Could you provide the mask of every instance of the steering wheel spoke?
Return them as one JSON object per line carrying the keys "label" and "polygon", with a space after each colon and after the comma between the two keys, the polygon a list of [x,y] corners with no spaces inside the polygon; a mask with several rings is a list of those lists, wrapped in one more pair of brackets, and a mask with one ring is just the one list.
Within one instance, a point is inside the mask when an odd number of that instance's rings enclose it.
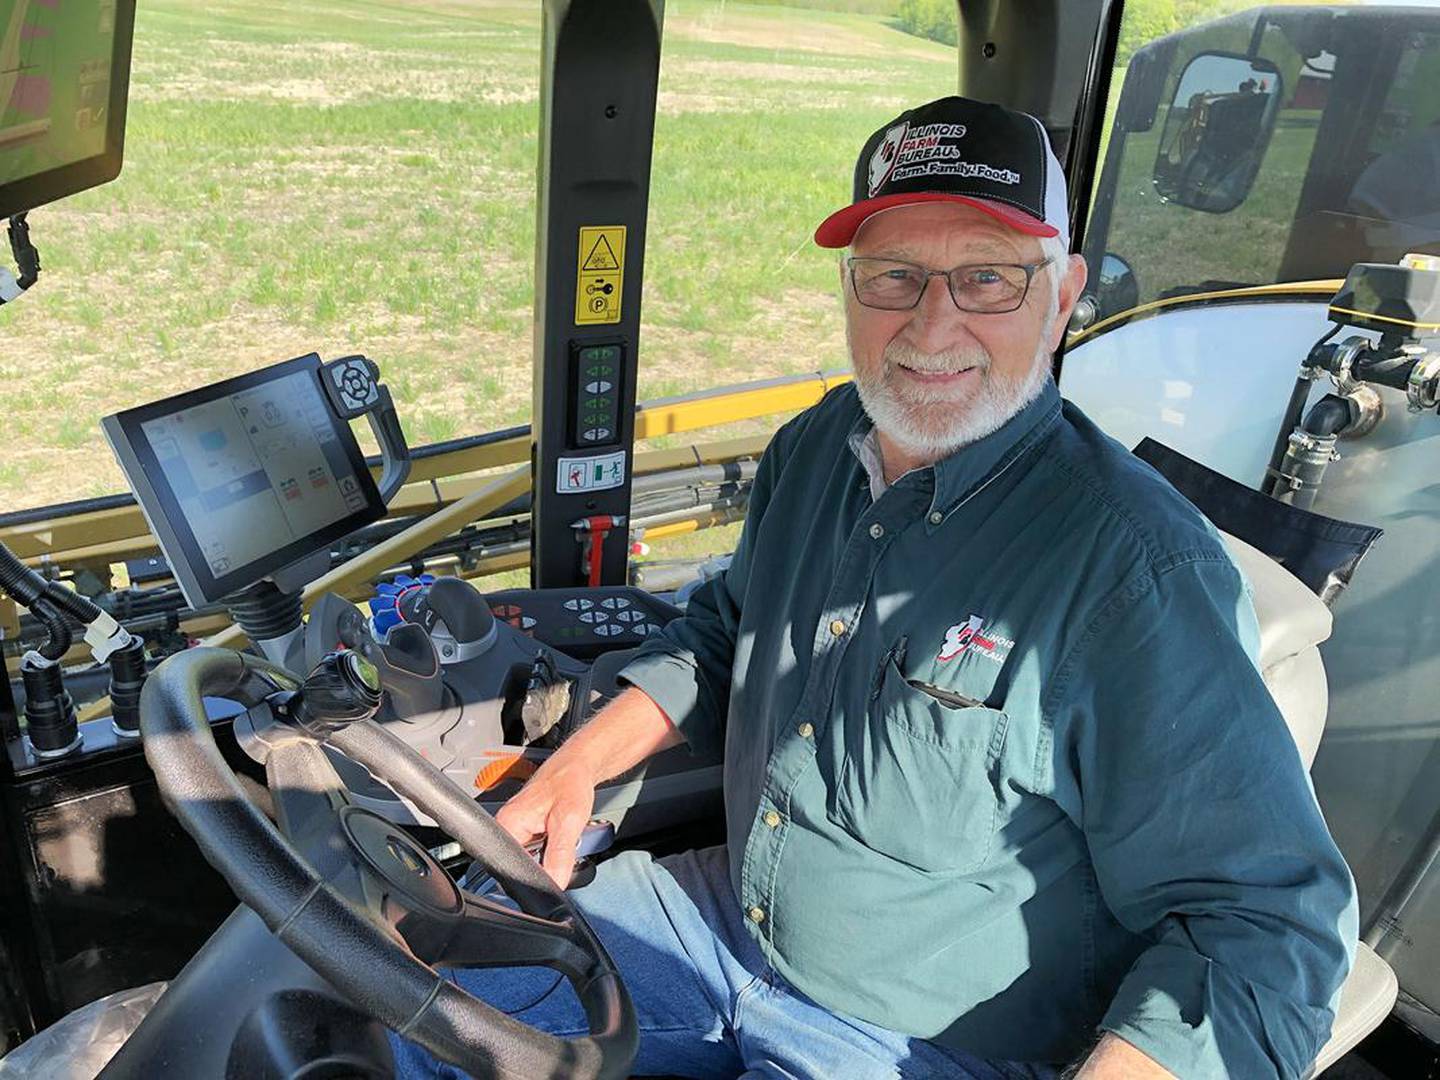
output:
{"label": "steering wheel spoke", "polygon": [[276,823],[282,834],[319,870],[344,852],[340,831],[341,812],[351,803],[344,785],[322,749],[310,741],[297,741],[272,751],[266,763],[267,782],[274,804]]}
{"label": "steering wheel spoke", "polygon": [[529,914],[490,898],[461,891],[463,909],[458,915],[439,917],[425,913],[408,916],[396,926],[418,959],[435,967],[464,968],[495,966],[541,966],[555,969],[573,980],[583,980],[595,963],[571,917],[553,919]]}

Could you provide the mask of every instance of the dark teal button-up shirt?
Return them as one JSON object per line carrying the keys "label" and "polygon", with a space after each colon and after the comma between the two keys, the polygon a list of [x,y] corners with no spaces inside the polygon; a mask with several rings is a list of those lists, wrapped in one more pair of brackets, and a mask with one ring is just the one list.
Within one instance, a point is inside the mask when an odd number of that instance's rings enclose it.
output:
{"label": "dark teal button-up shirt", "polygon": [[873,495],[850,441],[870,429],[852,386],[841,387],[779,430],[760,466],[735,559],[623,673],[655,700],[696,750],[724,746],[726,812],[733,887],[755,938],[787,981],[831,1009],[992,1058],[1061,1062],[1082,1053],[1100,1028],[1116,1032],[1182,1078],[1296,1076],[1325,1041],[1357,931],[1352,880],[1323,822],[1296,748],[1256,668],[1258,633],[1246,586],[1212,527],[1164,481],[1060,399],[1053,384],[997,432]]}

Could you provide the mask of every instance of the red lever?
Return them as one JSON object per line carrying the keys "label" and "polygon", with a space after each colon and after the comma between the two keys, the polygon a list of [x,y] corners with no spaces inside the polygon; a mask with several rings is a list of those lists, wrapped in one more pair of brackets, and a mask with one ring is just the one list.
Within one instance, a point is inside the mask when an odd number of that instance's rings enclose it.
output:
{"label": "red lever", "polygon": [[589,587],[599,587],[601,583],[601,576],[604,542],[612,529],[624,526],[628,518],[622,515],[596,515],[575,521],[572,526],[577,530],[577,537],[582,543],[582,559],[587,571],[587,579]]}

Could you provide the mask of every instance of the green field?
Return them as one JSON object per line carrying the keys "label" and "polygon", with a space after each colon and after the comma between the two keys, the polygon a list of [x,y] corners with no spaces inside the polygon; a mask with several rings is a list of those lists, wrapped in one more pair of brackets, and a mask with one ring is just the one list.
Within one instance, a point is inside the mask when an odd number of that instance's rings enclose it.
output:
{"label": "green field", "polygon": [[[103,413],[313,350],[327,356],[361,350],[382,364],[413,444],[435,441],[525,421],[529,417],[540,26],[537,2],[361,0],[281,5],[251,0],[147,0],[139,8],[125,169],[117,182],[29,215],[45,269],[36,288],[0,312],[0,383],[11,442],[0,461],[0,508],[14,509],[123,490],[96,420]],[[816,250],[808,236],[824,214],[847,199],[855,151],[867,133],[908,104],[955,89],[954,51],[898,32],[881,15],[705,0],[670,0],[667,8],[652,186],[641,348],[640,398],[845,364],[833,255]]]}

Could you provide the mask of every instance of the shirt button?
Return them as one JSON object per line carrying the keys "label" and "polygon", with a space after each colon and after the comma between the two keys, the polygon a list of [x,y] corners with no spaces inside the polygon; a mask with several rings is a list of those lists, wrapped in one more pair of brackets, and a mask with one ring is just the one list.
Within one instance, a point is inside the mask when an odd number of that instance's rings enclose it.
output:
{"label": "shirt button", "polygon": [[830,630],[833,636],[838,637],[842,636],[846,630],[846,625],[843,620],[837,619],[831,622],[830,626]]}
{"label": "shirt button", "polygon": [[748,909],[747,914],[751,921],[757,924],[763,923],[765,917],[765,912],[761,907],[753,906]]}
{"label": "shirt button", "polygon": [[938,525],[942,523],[944,519],[943,513],[936,511],[930,514],[928,519],[931,525]]}
{"label": "shirt button", "polygon": [[814,730],[812,724],[808,722],[802,722],[797,729],[798,734],[804,738],[810,738]]}
{"label": "shirt button", "polygon": [[779,826],[781,822],[781,817],[779,813],[773,810],[765,812],[763,817],[764,823],[769,827],[773,829]]}
{"label": "shirt button", "polygon": [[883,526],[879,523],[873,523],[869,530],[869,535],[874,539],[879,539],[883,537],[885,531]]}

